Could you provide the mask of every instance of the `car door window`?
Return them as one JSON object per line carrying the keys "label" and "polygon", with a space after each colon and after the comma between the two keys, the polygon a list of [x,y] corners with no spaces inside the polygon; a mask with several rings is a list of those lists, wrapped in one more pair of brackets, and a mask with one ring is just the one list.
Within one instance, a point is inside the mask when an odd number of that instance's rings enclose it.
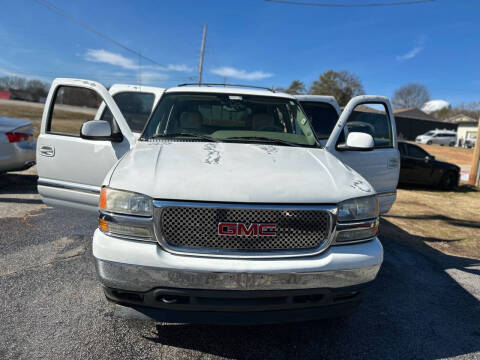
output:
{"label": "car door window", "polygon": [[73,136],[79,137],[81,128],[84,122],[94,119],[97,110],[102,101],[99,95],[93,90],[87,88],[63,86],[59,86],[57,90],[50,110],[49,117],[46,127],[46,132],[60,135]]}
{"label": "car door window", "polygon": [[398,146],[399,151],[402,156],[403,156],[407,155],[406,144],[402,143],[399,143]]}
{"label": "car door window", "polygon": [[[130,128],[134,132],[141,132],[143,129],[151,113],[155,97],[153,93],[129,92],[121,92],[112,96],[124,116]],[[100,119],[112,122],[112,114],[108,108],[106,108]]]}
{"label": "car door window", "polygon": [[338,119],[338,115],[336,109],[331,105],[327,103],[317,102],[303,101],[299,101],[306,114],[310,120],[316,134],[319,139],[328,139]]}
{"label": "car door window", "polygon": [[374,139],[375,148],[393,148],[393,134],[390,120],[384,105],[382,104],[361,104],[363,105],[358,105],[352,113],[347,121],[346,127],[348,132],[363,132],[371,135]]}
{"label": "car door window", "polygon": [[423,159],[430,154],[428,154],[428,153],[418,146],[410,145],[411,144],[407,145],[408,149],[408,156],[415,158]]}

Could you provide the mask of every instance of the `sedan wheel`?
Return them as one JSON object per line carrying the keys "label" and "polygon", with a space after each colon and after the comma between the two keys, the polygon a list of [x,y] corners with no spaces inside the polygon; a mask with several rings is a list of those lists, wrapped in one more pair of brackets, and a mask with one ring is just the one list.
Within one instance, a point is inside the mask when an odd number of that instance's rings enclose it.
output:
{"label": "sedan wheel", "polygon": [[430,141],[429,139],[427,142],[427,145],[431,145],[432,143],[431,139]]}
{"label": "sedan wheel", "polygon": [[455,189],[458,185],[458,179],[457,175],[453,172],[449,171],[443,175],[440,181],[440,187],[445,190],[451,190]]}

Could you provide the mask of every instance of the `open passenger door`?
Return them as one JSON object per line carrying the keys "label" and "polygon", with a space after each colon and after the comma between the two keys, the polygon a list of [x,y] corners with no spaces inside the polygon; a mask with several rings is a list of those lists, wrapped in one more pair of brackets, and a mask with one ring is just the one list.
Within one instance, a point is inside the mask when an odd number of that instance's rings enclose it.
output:
{"label": "open passenger door", "polygon": [[[59,78],[54,80],[50,89],[45,105],[40,132],[37,143],[38,190],[44,202],[48,205],[69,207],[97,211],[99,194],[104,179],[109,171],[123,155],[133,147],[136,139],[130,127],[116,103],[108,91],[99,83],[93,81],[78,79]],[[94,120],[96,114],[102,101],[112,116],[108,121],[100,118]]]}
{"label": "open passenger door", "polygon": [[[379,201],[381,214],[388,212],[395,201],[400,168],[400,155],[398,150],[395,121],[390,101],[385,96],[364,96],[355,97],[349,101],[339,118],[326,144],[326,149],[346,164],[358,172],[375,188]],[[371,146],[360,147],[348,146],[356,142],[361,143],[373,137]]]}

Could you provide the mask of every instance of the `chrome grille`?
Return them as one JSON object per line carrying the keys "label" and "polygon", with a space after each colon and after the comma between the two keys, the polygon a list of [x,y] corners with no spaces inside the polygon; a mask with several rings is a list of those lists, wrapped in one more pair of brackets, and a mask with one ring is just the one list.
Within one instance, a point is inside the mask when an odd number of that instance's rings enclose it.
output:
{"label": "chrome grille", "polygon": [[[311,250],[321,247],[329,238],[331,226],[331,219],[330,212],[326,210],[308,209],[297,209],[291,210],[287,209],[255,208],[236,208],[232,207],[168,206],[162,208],[159,217],[160,232],[166,245],[186,251],[190,249],[195,250],[246,251],[251,252]],[[218,224],[227,222],[242,223],[248,226],[252,223],[275,223],[277,230],[276,236],[226,236],[218,235]]]}

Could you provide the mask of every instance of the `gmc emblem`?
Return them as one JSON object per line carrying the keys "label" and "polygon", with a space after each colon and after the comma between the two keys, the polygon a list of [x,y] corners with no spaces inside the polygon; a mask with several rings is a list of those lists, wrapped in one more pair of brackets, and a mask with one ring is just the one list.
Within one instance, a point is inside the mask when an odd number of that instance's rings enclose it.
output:
{"label": "gmc emblem", "polygon": [[276,236],[276,224],[270,223],[253,223],[247,226],[246,224],[242,223],[237,223],[223,222],[218,224],[218,235],[225,236]]}

